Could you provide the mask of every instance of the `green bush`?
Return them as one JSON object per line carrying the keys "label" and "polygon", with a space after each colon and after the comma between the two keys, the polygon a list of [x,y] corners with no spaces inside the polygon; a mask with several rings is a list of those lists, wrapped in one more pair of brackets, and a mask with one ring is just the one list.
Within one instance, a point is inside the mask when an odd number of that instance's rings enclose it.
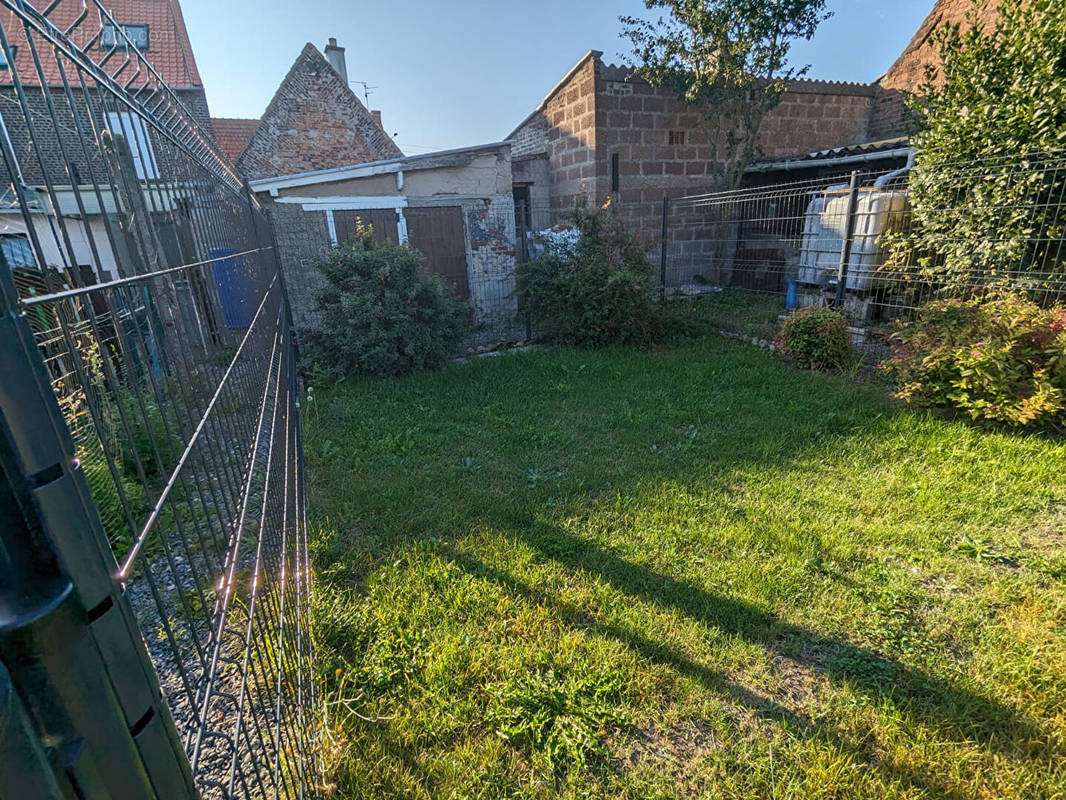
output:
{"label": "green bush", "polygon": [[584,347],[594,347],[617,343],[645,343],[655,335],[661,318],[654,299],[653,270],[638,239],[610,206],[595,210],[576,209],[571,219],[580,236],[568,243],[549,245],[544,254],[520,266],[519,278],[520,294],[537,323],[554,341]]}
{"label": "green bush", "polygon": [[316,373],[335,380],[347,375],[397,376],[440,366],[457,350],[467,328],[468,308],[442,279],[429,273],[421,253],[409,247],[380,244],[370,236],[363,236],[336,247],[318,268],[329,285],[318,297],[322,326],[307,335],[307,357]]}
{"label": "green bush", "polygon": [[841,314],[828,307],[799,309],[788,316],[781,325],[777,342],[778,349],[792,358],[797,365],[806,369],[834,371],[850,369],[858,362],[858,354],[852,344],[847,319]]}
{"label": "green bush", "polygon": [[901,329],[894,342],[895,356],[883,365],[897,381],[897,397],[911,403],[958,408],[975,421],[989,421],[1015,426],[1035,426],[1062,422],[1066,408],[1066,310],[1061,305],[1045,309],[1026,299],[1010,294],[981,299],[935,301],[923,307],[918,318]]}
{"label": "green bush", "polygon": [[1017,290],[1040,291],[1059,285],[1066,271],[1059,244],[1064,233],[1059,204],[1066,184],[1056,156],[1048,160],[1047,153],[1058,153],[1066,144],[1066,4],[1059,0],[1031,0],[1000,3],[995,23],[981,24],[976,2],[966,26],[945,25],[932,36],[943,67],[930,69],[919,97],[909,99],[920,123],[914,142],[918,160],[909,182],[909,203],[914,215],[915,227],[902,237],[917,254],[913,261],[893,260],[908,265],[905,273],[950,291],[953,296],[967,296],[976,282]]}

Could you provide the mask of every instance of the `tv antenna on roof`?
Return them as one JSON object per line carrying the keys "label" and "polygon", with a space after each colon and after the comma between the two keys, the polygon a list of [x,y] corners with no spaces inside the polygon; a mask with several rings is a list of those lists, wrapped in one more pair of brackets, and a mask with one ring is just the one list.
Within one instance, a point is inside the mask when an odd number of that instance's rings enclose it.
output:
{"label": "tv antenna on roof", "polygon": [[372,91],[381,87],[375,86],[370,86],[367,82],[361,81],[351,81],[350,83],[359,85],[363,87],[364,97],[367,106],[369,107],[369,98]]}

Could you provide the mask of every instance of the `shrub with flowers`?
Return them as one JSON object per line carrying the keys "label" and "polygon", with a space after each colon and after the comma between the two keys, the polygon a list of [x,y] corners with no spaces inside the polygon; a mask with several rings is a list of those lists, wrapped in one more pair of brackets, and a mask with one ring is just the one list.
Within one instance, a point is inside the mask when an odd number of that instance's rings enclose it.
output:
{"label": "shrub with flowers", "polygon": [[934,301],[925,306],[916,320],[902,328],[894,339],[894,356],[883,366],[897,380],[897,396],[910,403],[957,408],[974,420],[994,422],[1016,427],[1061,425],[1066,419],[1066,309],[1058,305],[1046,308],[1010,293],[991,297]]}

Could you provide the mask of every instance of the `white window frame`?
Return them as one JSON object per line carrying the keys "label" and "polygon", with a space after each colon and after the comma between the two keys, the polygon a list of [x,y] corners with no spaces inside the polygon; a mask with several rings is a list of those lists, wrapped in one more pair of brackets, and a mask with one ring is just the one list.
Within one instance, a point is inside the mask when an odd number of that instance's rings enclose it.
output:
{"label": "white window frame", "polygon": [[[110,49],[115,47],[121,50],[130,49],[127,40],[134,41],[133,45],[138,51],[147,52],[150,45],[150,26],[146,23],[119,23],[117,27],[108,22],[103,25],[99,46],[103,49]],[[136,37],[130,29],[144,29],[144,41],[143,46],[136,41]]]}
{"label": "white window frame", "polygon": [[130,149],[136,174],[139,180],[154,180],[159,178],[158,168],[146,126],[140,117],[130,112],[108,112],[108,125],[113,134],[123,136],[128,144]]}

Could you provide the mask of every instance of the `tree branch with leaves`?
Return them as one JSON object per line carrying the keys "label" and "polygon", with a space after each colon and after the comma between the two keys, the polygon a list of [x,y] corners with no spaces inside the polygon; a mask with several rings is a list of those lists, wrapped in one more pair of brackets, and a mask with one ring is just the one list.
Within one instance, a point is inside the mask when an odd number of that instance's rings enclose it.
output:
{"label": "tree branch with leaves", "polygon": [[798,40],[810,40],[821,23],[832,15],[825,11],[826,0],[644,0],[648,10],[661,9],[668,13],[654,21],[628,16],[620,17],[633,48],[630,64],[650,85],[671,89],[684,104],[700,112],[705,122],[712,159],[722,172],[727,187],[737,187],[745,169],[759,157],[759,133],[766,115],[778,104],[790,81],[806,75],[810,66],[793,66],[789,61],[791,45]]}

